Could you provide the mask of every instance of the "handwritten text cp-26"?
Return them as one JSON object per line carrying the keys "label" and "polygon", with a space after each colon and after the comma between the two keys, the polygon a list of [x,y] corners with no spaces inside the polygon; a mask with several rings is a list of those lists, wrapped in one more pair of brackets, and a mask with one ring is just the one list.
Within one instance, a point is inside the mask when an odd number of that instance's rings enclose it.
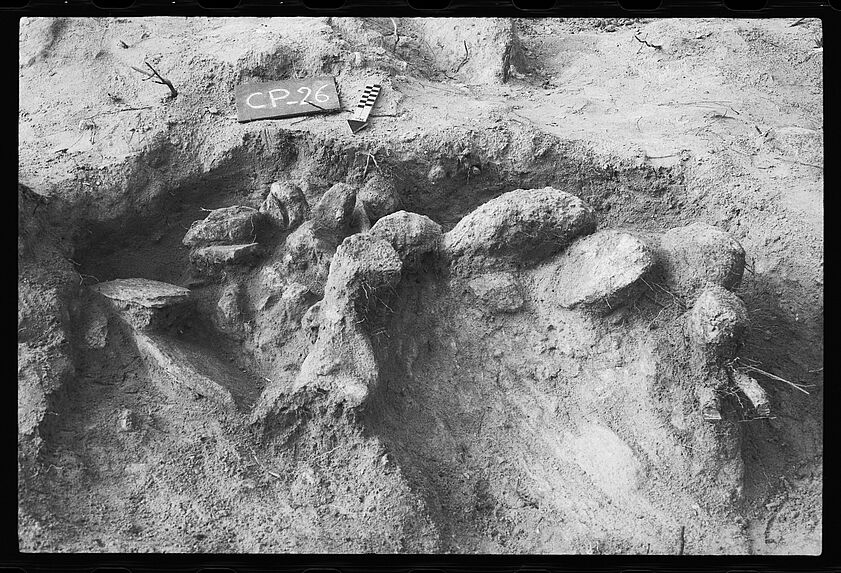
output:
{"label": "handwritten text cp-26", "polygon": [[312,78],[279,80],[268,82],[239,84],[236,89],[237,121],[245,122],[263,119],[271,119],[319,113],[329,113],[342,111],[335,79],[330,76]]}
{"label": "handwritten text cp-26", "polygon": [[308,98],[312,97],[317,102],[321,104],[329,102],[330,98],[329,94],[323,93],[323,90],[329,86],[329,84],[324,84],[316,89],[314,94],[312,89],[306,86],[301,86],[296,92],[305,95],[301,100],[284,101],[290,96],[290,91],[284,88],[277,88],[269,90],[266,92],[257,91],[248,95],[245,102],[248,106],[254,109],[261,109],[266,108],[270,105],[273,108],[277,107],[278,102],[282,102],[288,105],[312,105]]}

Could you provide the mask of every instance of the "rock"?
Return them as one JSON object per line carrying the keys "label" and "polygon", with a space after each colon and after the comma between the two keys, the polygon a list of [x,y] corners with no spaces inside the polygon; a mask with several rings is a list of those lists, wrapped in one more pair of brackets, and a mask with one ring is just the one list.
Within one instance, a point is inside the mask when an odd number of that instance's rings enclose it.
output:
{"label": "rock", "polygon": [[276,182],[271,185],[269,193],[258,210],[268,217],[282,230],[293,230],[302,224],[309,216],[310,208],[305,196],[301,189],[292,182]]}
{"label": "rock", "polygon": [[238,283],[231,283],[225,287],[217,302],[215,315],[216,323],[221,331],[234,336],[241,336],[244,330],[243,301],[243,289]]}
{"label": "rock", "polygon": [[436,164],[432,166],[427,174],[427,178],[430,182],[435,183],[439,182],[446,178],[447,174],[445,168],[440,164]]}
{"label": "rock", "polygon": [[309,334],[310,340],[314,343],[317,338],[319,327],[322,301],[318,301],[306,310],[301,320],[301,326],[303,330]]}
{"label": "rock", "polygon": [[733,236],[719,228],[702,222],[696,222],[684,227],[675,228],[665,232],[661,237],[656,252],[657,262],[662,268],[667,285],[680,295],[692,297],[708,284],[718,285],[731,290],[740,284],[744,270],[745,258],[745,251]]}
{"label": "rock", "polygon": [[17,387],[18,409],[18,439],[25,437],[36,439],[40,425],[44,417],[51,408],[53,401],[52,395],[63,387],[67,382],[72,380],[76,373],[73,358],[70,353],[70,346],[56,335],[56,343],[40,346],[32,346],[27,343],[18,343],[17,348]]}
{"label": "rock", "polygon": [[718,357],[731,358],[735,355],[738,346],[741,342],[748,325],[747,307],[737,295],[718,285],[710,285],[702,291],[689,312],[686,324],[687,334],[692,342],[703,349],[713,351]]}
{"label": "rock", "polygon": [[312,221],[307,221],[286,238],[282,262],[282,266],[287,275],[293,277],[295,281],[300,282],[306,286],[314,293],[318,295],[323,294],[323,288],[327,278],[331,259],[336,250],[337,246],[335,237],[318,237],[312,227]]}
{"label": "rock", "polygon": [[357,199],[361,202],[372,225],[383,217],[395,212],[398,208],[399,200],[393,182],[378,173],[376,173],[368,179],[360,190]]}
{"label": "rock", "polygon": [[738,370],[733,370],[733,381],[736,386],[748,399],[753,406],[757,415],[767,417],[771,413],[769,400],[766,392],[758,382],[753,378]]}
{"label": "rock", "polygon": [[415,265],[424,255],[437,252],[440,247],[442,235],[442,227],[426,216],[404,211],[399,211],[382,218],[375,223],[370,232],[374,236],[388,241],[406,266],[410,267]]}
{"label": "rock", "polygon": [[356,201],[356,189],[350,185],[339,183],[331,187],[321,198],[312,210],[312,229],[315,234],[320,236],[337,237],[339,241],[348,234]]}
{"label": "rock", "polygon": [[120,431],[125,432],[130,432],[138,430],[140,426],[140,420],[136,413],[129,409],[122,409],[118,417],[118,422]]}
{"label": "rock", "polygon": [[121,279],[100,283],[91,287],[92,291],[98,293],[107,303],[109,308],[116,313],[119,318],[137,330],[164,328],[172,325],[190,311],[191,294],[188,289],[167,283],[146,279],[134,278],[132,279]]}
{"label": "rock", "polygon": [[130,279],[118,279],[93,285],[90,289],[113,301],[140,306],[146,308],[163,308],[183,302],[189,299],[191,293],[188,289],[167,283],[143,278],[134,278]]}
{"label": "rock", "polygon": [[654,256],[646,244],[630,234],[612,230],[604,230],[576,241],[539,275],[538,282],[542,298],[563,308],[575,308],[581,306],[609,310],[628,298],[641,277],[653,266]]}
{"label": "rock", "polygon": [[701,414],[704,420],[710,422],[716,422],[722,419],[721,412],[721,405],[720,400],[714,389],[708,386],[697,386],[696,393],[701,411]]}
{"label": "rock", "polygon": [[358,302],[361,297],[369,298],[370,293],[383,287],[396,284],[399,280],[402,267],[400,258],[388,242],[370,234],[358,234],[347,237],[339,247],[331,262],[324,297],[326,307],[350,314],[355,314],[349,305]]}
{"label": "rock", "polygon": [[300,323],[302,318],[310,307],[311,303],[312,294],[307,286],[296,282],[292,282],[285,287],[281,299],[281,303],[283,310],[283,317],[284,321],[296,326]]}
{"label": "rock", "polygon": [[255,335],[253,341],[257,347],[271,353],[283,345],[293,336],[301,330],[301,319],[316,298],[306,285],[296,282],[290,282],[284,286],[282,292],[272,293],[271,297],[277,300],[269,305],[263,305],[262,309],[253,313],[252,322],[246,323],[254,326],[251,330]]}
{"label": "rock", "polygon": [[531,262],[556,253],[564,248],[578,236],[594,232],[596,223],[594,212],[588,205],[574,195],[549,187],[540,189],[524,190],[520,189],[506,193],[482,205],[467,215],[449,232],[444,235],[443,246],[455,269],[476,270],[502,264],[514,265]]}
{"label": "rock", "polygon": [[232,206],[212,211],[205,219],[196,221],[193,223],[182,241],[184,245],[191,247],[219,244],[234,244],[249,243],[255,241],[263,219],[263,215],[255,209],[243,206]]}
{"label": "rock", "polygon": [[[345,402],[350,409],[363,404],[378,379],[378,369],[371,341],[359,325],[364,322],[364,314],[370,306],[378,302],[376,291],[399,281],[402,268],[400,258],[388,242],[368,233],[348,236],[338,248],[332,259],[322,301],[311,307],[302,319],[302,327],[317,337],[290,389],[286,381],[268,384],[251,416],[252,423],[263,423],[279,413],[283,401],[306,389],[326,390],[333,400]],[[314,331],[317,323],[317,335]]]}
{"label": "rock", "polygon": [[479,299],[491,310],[502,312],[514,312],[522,308],[524,301],[523,293],[515,277],[509,273],[504,272],[481,275],[469,281],[468,286]]}
{"label": "rock", "polygon": [[190,256],[191,263],[200,268],[216,269],[224,266],[235,265],[250,265],[256,262],[264,252],[262,246],[258,243],[248,243],[250,244],[230,245],[213,245],[199,248],[193,251]]}
{"label": "rock", "polygon": [[108,317],[99,304],[93,303],[85,306],[81,320],[82,346],[88,349],[100,349],[104,348],[107,342],[108,330]]}

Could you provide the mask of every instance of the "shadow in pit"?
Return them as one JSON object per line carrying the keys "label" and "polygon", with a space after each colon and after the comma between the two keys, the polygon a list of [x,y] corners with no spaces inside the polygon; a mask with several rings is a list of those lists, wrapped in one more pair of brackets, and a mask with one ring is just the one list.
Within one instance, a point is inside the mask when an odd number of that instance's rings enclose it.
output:
{"label": "shadow in pit", "polygon": [[767,392],[771,405],[771,418],[752,420],[745,423],[745,485],[746,501],[766,499],[788,486],[784,482],[797,480],[799,474],[816,463],[820,464],[823,453],[823,369],[823,337],[815,338],[813,333],[821,331],[793,318],[780,293],[801,291],[802,300],[809,300],[809,293],[797,285],[785,284],[773,275],[748,273],[738,291],[748,307],[751,326],[741,357],[749,364],[792,382],[807,385],[807,395],[784,383],[756,373],[751,373]]}

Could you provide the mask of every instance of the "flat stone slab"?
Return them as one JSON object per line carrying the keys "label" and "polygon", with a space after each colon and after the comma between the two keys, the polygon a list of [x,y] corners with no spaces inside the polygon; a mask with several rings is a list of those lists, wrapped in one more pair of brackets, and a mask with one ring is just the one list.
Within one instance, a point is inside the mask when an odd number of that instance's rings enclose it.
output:
{"label": "flat stone slab", "polygon": [[558,258],[554,272],[545,282],[545,287],[549,292],[545,294],[563,308],[572,308],[597,304],[610,305],[651,268],[654,262],[653,254],[645,243],[630,234],[612,230],[604,230],[576,241]]}
{"label": "flat stone slab", "polygon": [[255,209],[243,206],[232,206],[211,211],[206,218],[193,223],[182,241],[184,245],[194,248],[211,244],[233,244],[253,241],[256,237],[264,215]]}
{"label": "flat stone slab", "polygon": [[129,304],[151,309],[158,309],[172,306],[187,301],[192,293],[189,289],[158,281],[140,278],[132,278],[130,279],[118,279],[97,284],[92,286],[92,290],[113,301]]}
{"label": "flat stone slab", "polygon": [[203,247],[195,250],[191,255],[191,259],[194,263],[198,263],[211,266],[218,266],[238,264],[248,264],[254,261],[262,255],[263,251],[260,243],[248,243],[250,244],[228,245],[218,245]]}

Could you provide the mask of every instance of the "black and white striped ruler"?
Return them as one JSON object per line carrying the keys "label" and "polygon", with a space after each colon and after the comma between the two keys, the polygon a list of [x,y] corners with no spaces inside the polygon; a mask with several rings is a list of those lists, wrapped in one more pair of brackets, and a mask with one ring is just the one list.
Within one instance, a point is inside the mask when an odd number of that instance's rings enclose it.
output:
{"label": "black and white striped ruler", "polygon": [[351,119],[348,120],[348,124],[352,132],[355,133],[364,128],[367,124],[368,117],[378,97],[381,88],[380,84],[373,84],[366,87]]}

